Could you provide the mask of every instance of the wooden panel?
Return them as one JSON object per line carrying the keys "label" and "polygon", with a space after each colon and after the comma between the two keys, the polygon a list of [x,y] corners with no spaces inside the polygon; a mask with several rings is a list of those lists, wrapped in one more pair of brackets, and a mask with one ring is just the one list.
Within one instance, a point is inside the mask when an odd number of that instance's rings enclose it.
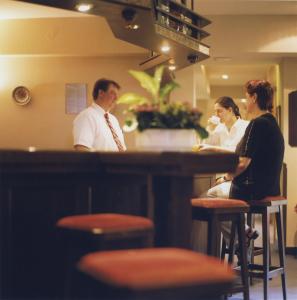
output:
{"label": "wooden panel", "polygon": [[294,91],[289,94],[289,138],[289,145],[296,148],[297,144],[297,100],[297,91]]}

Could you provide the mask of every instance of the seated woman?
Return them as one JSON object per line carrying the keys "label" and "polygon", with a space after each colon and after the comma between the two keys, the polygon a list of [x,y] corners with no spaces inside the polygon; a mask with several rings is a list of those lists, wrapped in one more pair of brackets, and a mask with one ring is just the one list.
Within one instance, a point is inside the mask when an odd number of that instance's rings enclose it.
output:
{"label": "seated woman", "polygon": [[[284,139],[276,120],[271,113],[273,105],[273,89],[269,82],[264,80],[252,80],[246,83],[246,87],[247,109],[252,117],[252,120],[247,128],[245,133],[238,145],[235,152],[239,155],[239,164],[234,174],[228,173],[220,180],[232,180],[229,199],[239,199],[247,201],[254,200],[260,200],[268,196],[276,196],[280,195],[280,177],[284,154]],[[230,236],[231,228],[231,224],[223,224],[222,229],[225,240],[228,242]],[[247,235],[248,239],[257,237],[250,229]]]}
{"label": "seated woman", "polygon": [[237,106],[232,98],[224,96],[216,100],[214,107],[215,114],[219,119],[220,123],[215,125],[213,121],[214,117],[209,119],[207,128],[209,133],[209,138],[204,142],[206,143],[201,145],[199,150],[201,151],[205,150],[218,152],[225,151],[230,151],[234,152],[238,143],[242,138],[250,121],[242,120],[241,117],[238,106]]}
{"label": "seated woman", "polygon": [[[234,152],[237,145],[243,136],[248,125],[249,121],[242,120],[238,107],[231,97],[223,96],[216,100],[214,108],[216,116],[220,119],[220,123],[216,125],[209,121],[208,129],[209,133],[209,137],[205,142],[207,143],[200,146],[199,151],[207,151],[224,152],[228,151]],[[206,253],[206,238],[207,226],[205,222],[193,221],[192,236],[191,238],[193,249],[199,252]],[[231,180],[227,181],[219,177],[216,182],[216,185],[200,195],[200,197],[217,198],[217,197],[224,198],[228,198],[229,196],[231,184]],[[198,237],[202,237],[199,240]]]}
{"label": "seated woman", "polygon": [[276,120],[271,113],[273,105],[273,89],[269,82],[264,80],[252,80],[246,83],[247,112],[251,114],[252,119],[242,139],[238,144],[235,152],[240,156],[238,166],[234,174],[226,174],[223,180],[232,180],[231,188],[229,197],[234,199],[251,200],[259,200],[269,196],[276,196],[280,194],[280,175],[283,162],[284,150],[284,139]]}
{"label": "seated woman", "polygon": [[[201,145],[199,151],[207,151],[224,152],[228,151],[234,152],[237,145],[243,136],[248,125],[250,121],[242,120],[241,117],[238,106],[237,106],[232,98],[224,96],[216,100],[214,107],[215,115],[219,118],[220,122],[218,125],[215,125],[210,121],[207,128],[209,132],[209,138],[205,142],[207,143]],[[229,196],[231,181],[225,181],[221,183],[220,180],[217,180],[216,185],[210,189],[203,195],[200,197],[206,196],[212,198],[221,197],[228,198]]]}

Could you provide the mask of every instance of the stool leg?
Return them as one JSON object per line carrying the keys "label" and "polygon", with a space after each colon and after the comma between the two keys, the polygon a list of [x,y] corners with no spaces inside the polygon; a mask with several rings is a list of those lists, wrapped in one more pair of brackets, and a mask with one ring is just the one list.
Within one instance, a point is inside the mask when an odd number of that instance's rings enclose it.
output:
{"label": "stool leg", "polygon": [[244,300],[249,300],[249,285],[248,278],[247,257],[247,250],[245,234],[245,218],[243,213],[241,213],[237,221],[238,238],[240,255],[241,255],[241,273],[242,283],[244,287]]}
{"label": "stool leg", "polygon": [[282,286],[283,295],[283,299],[286,300],[287,297],[286,292],[286,284],[285,261],[285,257],[284,240],[283,221],[282,211],[282,207],[279,207],[279,212],[276,213],[277,232],[278,244],[279,255],[280,267],[284,268],[283,269],[283,273],[281,274]]}
{"label": "stool leg", "polygon": [[207,235],[208,239],[207,251],[208,255],[214,256],[216,257],[220,257],[220,238],[221,232],[220,223],[217,216],[213,216],[208,222],[208,231]]}
{"label": "stool leg", "polygon": [[[254,226],[255,221],[254,223],[254,221],[255,219],[253,214],[252,213],[248,213],[247,216],[247,225],[251,228],[255,227]],[[250,258],[250,262],[253,266],[254,262],[254,240],[252,240],[250,244],[250,250],[251,254]],[[253,285],[253,277],[251,273],[250,276],[250,285]]]}
{"label": "stool leg", "polygon": [[227,248],[226,243],[224,238],[223,236],[222,243],[221,258],[222,262],[223,261],[225,260],[225,256],[227,252]]}
{"label": "stool leg", "polygon": [[231,234],[229,246],[228,248],[229,250],[228,263],[231,264],[232,264],[234,260],[234,256],[235,248],[234,250],[235,246],[234,248],[235,241],[236,229],[236,222],[234,221],[232,221]]}
{"label": "stool leg", "polygon": [[269,229],[270,223],[269,218],[270,220],[270,214],[268,211],[268,207],[262,214],[262,222],[263,242],[263,274],[264,294],[264,300],[268,300],[268,291],[269,271],[269,264],[270,240],[270,233],[269,235],[270,230]]}

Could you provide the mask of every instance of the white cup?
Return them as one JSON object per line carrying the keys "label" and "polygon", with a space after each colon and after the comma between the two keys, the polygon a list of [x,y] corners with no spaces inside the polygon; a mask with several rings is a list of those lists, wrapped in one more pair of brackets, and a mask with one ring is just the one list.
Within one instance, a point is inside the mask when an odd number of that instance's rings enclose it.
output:
{"label": "white cup", "polygon": [[209,122],[213,124],[214,125],[218,125],[220,122],[220,118],[214,115],[209,118]]}

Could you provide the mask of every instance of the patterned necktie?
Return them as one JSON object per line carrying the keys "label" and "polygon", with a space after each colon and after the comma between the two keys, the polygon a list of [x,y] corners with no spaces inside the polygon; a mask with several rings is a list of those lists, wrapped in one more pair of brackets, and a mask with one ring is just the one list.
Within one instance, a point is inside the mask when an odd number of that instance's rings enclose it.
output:
{"label": "patterned necktie", "polygon": [[109,118],[109,117],[108,113],[105,113],[104,115],[106,122],[110,129],[114,140],[118,148],[118,149],[120,152],[125,151],[125,150],[120,140],[113,127]]}

